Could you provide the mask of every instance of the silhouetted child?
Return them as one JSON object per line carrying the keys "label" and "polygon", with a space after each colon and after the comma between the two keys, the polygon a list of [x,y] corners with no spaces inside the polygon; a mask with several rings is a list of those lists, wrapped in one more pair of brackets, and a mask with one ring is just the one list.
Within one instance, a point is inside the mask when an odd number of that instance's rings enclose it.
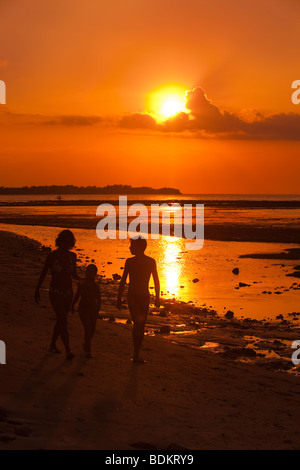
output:
{"label": "silhouetted child", "polygon": [[77,290],[72,305],[72,311],[74,311],[74,307],[79,299],[79,316],[84,328],[84,342],[83,346],[86,353],[87,357],[91,357],[91,341],[95,332],[97,318],[101,305],[101,296],[100,289],[95,280],[97,272],[97,267],[93,264],[87,265],[85,278],[78,284]]}
{"label": "silhouetted child", "polygon": [[134,353],[132,359],[133,362],[145,362],[139,355],[144,335],[144,330],[149,308],[150,295],[149,290],[149,281],[152,274],[154,280],[156,299],[155,304],[158,308],[160,304],[160,285],[156,265],[156,260],[145,255],[144,252],[147,246],[147,241],[141,237],[136,239],[131,239],[130,250],[134,257],[126,259],[123,275],[119,287],[117,305],[118,309],[122,309],[122,296],[128,274],[129,276],[129,285],[127,298],[128,302],[128,306],[133,323],[133,333]]}

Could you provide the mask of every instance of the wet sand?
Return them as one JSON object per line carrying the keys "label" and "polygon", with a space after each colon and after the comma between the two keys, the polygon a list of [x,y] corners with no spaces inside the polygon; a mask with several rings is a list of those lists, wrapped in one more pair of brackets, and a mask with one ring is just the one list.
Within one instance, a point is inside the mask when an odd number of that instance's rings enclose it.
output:
{"label": "wet sand", "polygon": [[[82,331],[78,313],[69,316],[71,344],[76,357],[73,362],[66,362],[63,355],[51,355],[47,350],[54,319],[47,296],[47,281],[43,287],[41,304],[36,306],[33,299],[34,288],[46,253],[35,241],[0,231],[1,287],[0,339],[5,341],[7,349],[7,365],[0,365],[0,449],[96,449],[115,450],[140,448],[168,449],[180,446],[189,449],[298,449],[300,445],[300,433],[298,426],[300,415],[299,376],[291,371],[289,342],[300,338],[298,327],[280,320],[269,325],[258,322],[219,318],[210,311],[200,311],[181,303],[167,304],[158,312],[152,311],[142,353],[147,361],[145,365],[132,365],[130,359],[132,350],[131,325],[124,322],[129,315],[125,309],[120,316],[114,306],[117,283],[107,279],[103,280],[104,303],[93,347],[94,358],[87,360],[81,351]],[[280,351],[282,357],[271,360],[265,356],[257,357],[258,363],[246,363],[253,358],[245,352],[251,343],[264,340],[257,347],[263,350],[273,344],[273,352]],[[181,320],[186,315],[188,329],[183,333],[184,328],[174,328],[174,314]],[[181,336],[190,330],[190,343],[182,343]],[[217,343],[223,347],[210,351],[210,343]],[[169,327],[164,334],[158,332],[162,326]]]}
{"label": "wet sand", "polygon": [[[163,237],[158,240],[148,240],[147,253],[156,259],[160,278],[163,298],[175,299],[178,306],[178,301],[193,302],[199,306],[206,306],[216,310],[219,315],[224,315],[227,310],[232,310],[237,318],[251,318],[259,320],[275,320],[276,316],[283,314],[285,319],[289,319],[289,314],[299,310],[298,280],[286,276],[294,271],[295,260],[272,260],[241,258],[241,254],[261,253],[279,253],[292,245],[273,243],[226,242],[206,240],[202,249],[195,251],[186,250],[185,240]],[[75,250],[80,265],[95,261],[101,275],[105,276],[105,282],[109,282],[114,274],[121,275],[125,260],[129,256],[128,240],[108,240],[102,241],[97,238],[95,231],[80,229],[72,229],[77,240]],[[60,229],[54,227],[0,224],[0,230],[8,231],[31,238],[49,247],[54,248],[54,241]],[[233,269],[239,267],[239,274],[233,274]],[[153,283],[151,279],[149,292],[153,292]],[[113,285],[108,285],[109,289],[113,289]],[[199,279],[198,283],[193,281]]]}
{"label": "wet sand", "polygon": [[[205,240],[236,241],[274,243],[298,243],[300,238],[300,227],[254,226],[249,226],[249,224],[235,223],[232,222],[228,223],[224,222],[216,224],[205,222]],[[28,225],[38,225],[52,227],[64,227],[70,229],[85,229],[94,231],[100,218],[92,217],[88,215],[86,217],[71,215],[54,215],[56,216],[36,214],[38,215],[29,215],[27,214],[15,216],[11,214],[0,216],[0,224]],[[172,224],[169,231],[172,237],[174,233],[174,226]],[[148,232],[151,233],[151,223],[148,227]],[[116,228],[118,231],[119,223],[117,218]],[[195,225],[191,228],[195,231]],[[128,218],[129,223],[132,219]]]}

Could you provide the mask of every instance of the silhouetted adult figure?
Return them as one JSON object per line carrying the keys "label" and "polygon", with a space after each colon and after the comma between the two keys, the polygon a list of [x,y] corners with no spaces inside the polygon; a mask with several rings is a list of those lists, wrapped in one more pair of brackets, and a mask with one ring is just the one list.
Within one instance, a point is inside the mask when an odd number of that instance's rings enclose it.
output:
{"label": "silhouetted adult figure", "polygon": [[38,304],[40,297],[39,290],[49,270],[51,271],[52,276],[49,293],[49,297],[56,316],[56,323],[54,327],[53,333],[49,350],[54,353],[61,353],[55,344],[59,335],[62,339],[66,352],[66,358],[70,360],[75,356],[70,349],[68,328],[67,321],[67,315],[72,303],[73,295],[72,282],[72,278],[81,280],[77,273],[76,265],[77,257],[75,253],[70,251],[75,245],[75,238],[73,234],[70,230],[63,230],[56,239],[56,243],[57,249],[52,251],[47,258],[36,287],[35,295],[35,299]]}
{"label": "silhouetted adult figure", "polygon": [[155,287],[155,303],[156,307],[160,307],[160,284],[155,259],[145,255],[144,252],[147,247],[147,241],[140,237],[135,239],[131,239],[130,252],[134,256],[126,260],[122,278],[121,279],[118,292],[117,306],[118,310],[122,308],[122,296],[128,275],[129,275],[129,285],[127,298],[128,302],[128,306],[133,323],[133,329],[132,333],[134,348],[134,353],[132,359],[133,362],[144,363],[145,361],[139,355],[144,336],[144,331],[149,309],[150,296],[149,289],[149,281],[152,274]]}

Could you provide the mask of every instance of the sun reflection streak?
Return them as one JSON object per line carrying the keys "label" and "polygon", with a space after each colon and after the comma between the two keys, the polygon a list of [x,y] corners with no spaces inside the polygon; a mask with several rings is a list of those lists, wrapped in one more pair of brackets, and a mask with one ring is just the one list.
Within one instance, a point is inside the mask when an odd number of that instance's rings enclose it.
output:
{"label": "sun reflection streak", "polygon": [[178,296],[180,288],[181,269],[182,267],[180,261],[182,248],[182,240],[174,237],[166,237],[164,241],[163,249],[162,253],[163,275],[165,280],[165,284],[164,288],[168,291],[170,295]]}

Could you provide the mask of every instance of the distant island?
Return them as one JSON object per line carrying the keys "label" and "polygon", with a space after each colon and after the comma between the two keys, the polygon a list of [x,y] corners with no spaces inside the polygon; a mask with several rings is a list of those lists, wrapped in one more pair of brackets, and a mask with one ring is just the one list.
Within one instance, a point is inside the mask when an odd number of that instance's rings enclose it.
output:
{"label": "distant island", "polygon": [[50,195],[91,194],[116,194],[120,195],[137,194],[145,194],[180,195],[181,193],[179,189],[165,187],[157,189],[145,186],[139,187],[133,187],[130,185],[108,185],[103,187],[91,186],[83,186],[65,185],[61,186],[55,185],[50,186],[44,186],[4,187],[0,187],[0,195]]}

